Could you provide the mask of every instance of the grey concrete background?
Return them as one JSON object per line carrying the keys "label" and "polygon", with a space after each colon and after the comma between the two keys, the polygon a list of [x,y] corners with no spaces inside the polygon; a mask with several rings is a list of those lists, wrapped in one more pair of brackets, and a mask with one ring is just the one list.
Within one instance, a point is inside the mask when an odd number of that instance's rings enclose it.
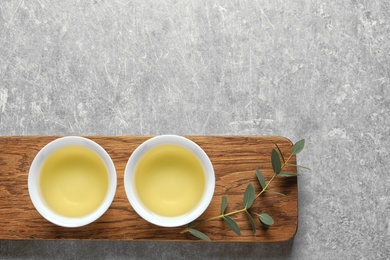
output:
{"label": "grey concrete background", "polygon": [[0,241],[0,258],[136,259],[208,258],[213,259],[385,259],[390,257],[389,141],[390,129],[390,2],[383,0],[312,1],[250,0],[219,1],[213,0],[161,0],[82,0],[1,0],[0,5],[0,135],[153,135],[164,134],[195,135],[282,135],[295,141],[305,137],[308,147],[297,157],[298,163],[311,167],[311,172],[303,171],[299,179],[299,227],[295,239],[285,243],[258,244],[222,243],[163,243],[95,241]]}

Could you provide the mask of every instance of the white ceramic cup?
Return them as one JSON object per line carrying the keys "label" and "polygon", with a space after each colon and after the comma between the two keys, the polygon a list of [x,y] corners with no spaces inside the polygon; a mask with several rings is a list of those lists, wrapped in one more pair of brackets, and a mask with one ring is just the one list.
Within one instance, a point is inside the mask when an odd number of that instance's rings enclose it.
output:
{"label": "white ceramic cup", "polygon": [[[147,140],[138,147],[135,150],[130,157],[126,166],[124,176],[124,185],[126,194],[129,201],[134,210],[145,220],[153,224],[164,227],[175,227],[185,225],[195,220],[206,210],[210,203],[214,194],[215,184],[215,176],[212,164],[209,158],[202,148],[192,141],[184,137],[175,135],[160,135]],[[200,161],[203,167],[205,176],[205,188],[200,201],[192,210],[182,215],[172,217],[159,215],[153,212],[144,205],[138,196],[135,184],[134,177],[137,164],[141,157],[150,149],[160,145],[164,145],[167,144],[172,144],[181,146],[192,152]]]}
{"label": "white ceramic cup", "polygon": [[[34,159],[31,165],[28,176],[28,188],[30,197],[35,208],[45,219],[57,225],[65,227],[78,227],[86,225],[93,222],[103,215],[110,206],[115,196],[117,184],[117,179],[115,167],[108,153],[97,143],[87,138],[76,136],[69,136],[65,137],[59,138],[49,143],[40,150]],[[42,165],[47,157],[53,152],[60,148],[71,145],[82,146],[91,149],[99,155],[103,161],[107,169],[108,175],[108,186],[106,194],[101,204],[93,211],[85,216],[77,217],[69,217],[60,215],[52,210],[46,203],[40,192],[40,173]]]}

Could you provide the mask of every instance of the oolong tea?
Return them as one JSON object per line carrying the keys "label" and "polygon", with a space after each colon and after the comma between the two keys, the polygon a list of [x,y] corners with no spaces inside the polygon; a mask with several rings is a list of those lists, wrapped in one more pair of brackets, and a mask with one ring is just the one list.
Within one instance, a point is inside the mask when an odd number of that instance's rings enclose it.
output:
{"label": "oolong tea", "polygon": [[198,204],[202,197],[205,189],[205,172],[202,164],[195,154],[182,146],[170,144],[156,146],[147,151],[140,159],[136,166],[134,175],[136,192],[144,205],[153,213],[163,216],[172,217],[182,215],[190,211]]}
{"label": "oolong tea", "polygon": [[49,155],[44,161],[40,171],[40,191],[44,200],[51,209],[58,214],[67,217],[82,217],[92,212],[99,207],[106,195],[109,183],[108,172],[103,160],[97,153],[90,149],[82,146],[72,145],[60,148]]}

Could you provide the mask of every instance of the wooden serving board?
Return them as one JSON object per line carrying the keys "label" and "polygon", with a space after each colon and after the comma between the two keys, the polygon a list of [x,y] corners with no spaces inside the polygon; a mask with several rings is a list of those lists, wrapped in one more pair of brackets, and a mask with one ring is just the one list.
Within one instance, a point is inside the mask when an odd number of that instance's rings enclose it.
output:
{"label": "wooden serving board", "polygon": [[[28,172],[32,161],[41,148],[59,136],[15,136],[11,137],[0,137],[0,240],[50,240],[57,239],[90,240],[185,241],[200,241],[188,233],[179,234],[186,227],[168,228],[159,227],[147,222],[137,215],[129,203],[125,194],[123,181],[124,171],[127,161],[135,148],[151,136],[91,136],[87,137],[101,145],[111,157],[116,167],[118,180],[116,195],[111,206],[104,215],[95,222],[79,228],[66,228],[57,226],[44,219],[35,209],[30,199],[27,186],[28,180]],[[270,156],[276,142],[285,156],[289,156],[292,144],[288,139],[281,137],[243,136],[185,136],[201,146],[211,159],[216,175],[216,182],[215,193],[211,204],[199,220],[220,215],[222,195],[227,195],[229,204],[226,212],[243,209],[243,194],[248,184],[252,183],[257,193],[261,190],[255,174],[255,168],[259,168],[263,173],[268,183],[273,174]],[[296,233],[298,220],[298,200],[297,177],[284,178],[278,177],[270,184],[269,189],[287,195],[283,196],[268,192],[261,195],[254,203],[251,210],[257,213],[265,212],[272,216],[275,223],[267,230],[262,229],[260,222],[256,219],[257,230],[254,234],[245,214],[241,213],[231,216],[238,223],[242,233],[239,237],[220,219],[203,223],[196,228],[207,234],[213,241],[250,242],[280,242],[292,239]],[[283,170],[296,173],[296,167],[289,167]],[[293,156],[290,162],[295,165],[297,159]]]}

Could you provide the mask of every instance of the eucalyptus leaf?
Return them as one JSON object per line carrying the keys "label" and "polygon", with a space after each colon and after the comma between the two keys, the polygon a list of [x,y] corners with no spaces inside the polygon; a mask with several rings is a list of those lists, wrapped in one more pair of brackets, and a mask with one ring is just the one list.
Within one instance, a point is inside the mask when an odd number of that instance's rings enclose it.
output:
{"label": "eucalyptus leaf", "polygon": [[293,166],[303,168],[308,170],[312,170],[311,169],[305,166],[294,164],[285,164],[288,166]]}
{"label": "eucalyptus leaf", "polygon": [[257,167],[256,169],[256,175],[260,184],[261,188],[264,189],[266,188],[266,184],[263,174],[261,172]]}
{"label": "eucalyptus leaf", "polygon": [[273,193],[278,195],[285,196],[287,196],[285,194],[278,192],[270,190],[266,190],[265,192]]}
{"label": "eucalyptus leaf", "polygon": [[191,228],[187,230],[190,232],[188,233],[190,233],[196,237],[205,241],[211,241],[211,240],[207,235],[202,232],[192,228]]}
{"label": "eucalyptus leaf", "polygon": [[224,216],[224,220],[227,224],[237,235],[241,236],[241,232],[239,227],[235,221],[228,216]]}
{"label": "eucalyptus leaf", "polygon": [[244,207],[247,209],[249,209],[252,205],[254,201],[255,193],[255,192],[254,188],[252,184],[248,184],[248,185],[245,191],[244,196]]}
{"label": "eucalyptus leaf", "polygon": [[278,176],[283,177],[296,177],[297,175],[297,174],[289,172],[282,172],[278,174]]}
{"label": "eucalyptus leaf", "polygon": [[305,143],[305,139],[301,139],[303,140],[300,140],[293,145],[291,153],[294,155],[298,154],[299,153],[303,150]]}
{"label": "eucalyptus leaf", "polygon": [[272,216],[271,218],[268,214],[264,213],[261,213],[263,214],[258,215],[260,221],[264,228],[267,228],[273,224],[274,224],[274,222],[272,218]]}
{"label": "eucalyptus leaf", "polygon": [[246,214],[251,225],[253,232],[254,233],[256,233],[256,225],[252,217],[248,211],[245,211]]}
{"label": "eucalyptus leaf", "polygon": [[280,158],[278,152],[274,149],[273,148],[271,155],[271,159],[273,170],[275,174],[279,174],[281,170],[281,163]]}
{"label": "eucalyptus leaf", "polygon": [[284,194],[279,192],[273,191],[273,193],[274,193],[281,196],[287,196]]}
{"label": "eucalyptus leaf", "polygon": [[222,196],[221,211],[221,215],[224,215],[226,209],[228,204],[228,200],[226,195],[224,195]]}
{"label": "eucalyptus leaf", "polygon": [[274,142],[275,146],[276,146],[281,157],[283,161],[284,164],[285,160],[285,159],[283,154],[280,148],[277,144],[278,143]]}

